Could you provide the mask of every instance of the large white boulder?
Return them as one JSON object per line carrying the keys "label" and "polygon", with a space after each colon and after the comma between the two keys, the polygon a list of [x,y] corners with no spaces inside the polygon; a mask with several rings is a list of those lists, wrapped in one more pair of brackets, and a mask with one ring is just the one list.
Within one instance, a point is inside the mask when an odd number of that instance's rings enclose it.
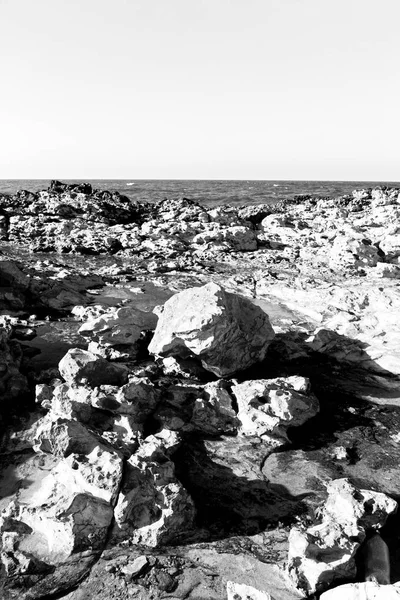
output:
{"label": "large white boulder", "polygon": [[275,335],[267,314],[260,308],[244,297],[226,292],[219,284],[210,283],[201,287],[191,288],[178,293],[169,299],[159,311],[159,319],[154,336],[149,346],[149,351],[155,355],[187,357],[198,356],[204,368],[221,377],[228,376],[247,368],[264,359],[269,345]]}

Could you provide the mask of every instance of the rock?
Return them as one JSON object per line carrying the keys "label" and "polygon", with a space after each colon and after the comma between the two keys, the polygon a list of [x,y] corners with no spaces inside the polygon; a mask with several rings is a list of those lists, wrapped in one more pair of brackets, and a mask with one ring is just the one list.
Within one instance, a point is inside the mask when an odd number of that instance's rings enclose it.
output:
{"label": "rock", "polygon": [[193,503],[187,492],[176,478],[174,464],[168,459],[168,455],[171,450],[171,440],[173,449],[177,444],[177,438],[165,438],[158,436],[148,436],[141,447],[128,461],[118,499],[114,512],[115,522],[111,534],[111,539],[114,543],[124,540],[128,540],[132,543],[154,547],[168,543],[182,535],[184,531],[192,528],[195,511]]}
{"label": "rock", "polygon": [[320,600],[398,600],[400,597],[400,584],[396,583],[393,585],[380,585],[373,582],[365,582],[363,583],[353,583],[342,585],[323,593],[320,597]]}
{"label": "rock", "polygon": [[377,277],[400,279],[400,265],[397,265],[389,263],[378,262],[374,270],[374,273],[370,274]]}
{"label": "rock", "polygon": [[66,272],[63,277],[58,277],[60,270],[48,268],[49,265],[41,264],[34,268],[23,267],[21,263],[10,260],[0,261],[0,307],[8,311],[35,310],[51,309],[57,311],[65,311],[75,304],[84,304],[86,299],[85,294],[86,289],[103,283],[101,277],[90,275],[80,276],[70,276]]}
{"label": "rock", "polygon": [[210,436],[218,436],[222,434],[235,434],[240,423],[233,407],[234,401],[229,392],[229,383],[222,380],[204,385],[196,384],[189,385],[181,384],[167,386],[160,395],[162,399],[158,409],[154,414],[154,419],[162,424],[164,428],[182,433],[189,434],[195,432],[199,434]]}
{"label": "rock", "polygon": [[110,363],[104,359],[99,357],[92,353],[78,348],[74,348],[69,350],[59,364],[60,373],[64,380],[71,384],[88,383],[92,388],[103,384],[116,385],[120,385],[127,381],[127,373],[125,368],[119,365]]}
{"label": "rock", "polygon": [[28,398],[28,383],[26,378],[20,371],[22,357],[19,345],[11,340],[12,332],[12,328],[6,325],[5,327],[0,327],[0,392],[2,407],[0,414],[5,412],[6,407],[11,408],[17,404],[22,402]]}
{"label": "rock", "polygon": [[159,319],[154,336],[149,346],[149,351],[154,354],[164,356],[199,356],[203,367],[221,377],[229,376],[260,361],[264,358],[274,334],[267,315],[259,308],[246,299],[226,292],[221,286],[211,283],[199,288],[192,288],[179,293],[168,300],[160,311]]}
{"label": "rock", "polygon": [[197,398],[194,404],[192,416],[189,424],[189,428],[193,427],[195,431],[210,435],[218,435],[222,433],[229,434],[236,433],[239,424],[239,420],[233,407],[233,402],[232,398],[228,392],[226,384],[222,381],[208,383],[204,387],[203,397]]}
{"label": "rock", "polygon": [[[120,308],[111,308],[96,318],[87,320],[79,329],[79,333],[96,343],[96,348],[113,352],[112,357],[119,356],[124,353],[128,357],[136,357],[139,350],[139,342],[143,330],[151,330],[155,328],[157,322],[157,318],[153,313],[149,313],[130,307],[124,307]],[[93,344],[89,347],[93,349]]]}
{"label": "rock", "polygon": [[375,267],[379,260],[378,249],[369,242],[371,241],[344,235],[336,236],[330,252],[329,263],[331,268],[336,269],[341,269],[351,267],[359,268],[366,267]]}
{"label": "rock", "polygon": [[74,476],[79,482],[81,487],[86,492],[111,503],[115,502],[121,480],[123,463],[121,454],[105,441],[78,422],[61,418],[52,419],[51,413],[42,420],[37,430],[34,450],[50,453],[57,457],[66,459],[64,464],[68,464]]}
{"label": "rock", "polygon": [[400,233],[397,233],[393,235],[387,235],[379,244],[380,249],[384,252],[386,261],[398,263],[400,255]]}
{"label": "rock", "polygon": [[234,581],[227,581],[227,588],[228,600],[273,600],[272,596],[268,592],[262,591],[250,586],[233,582]]}
{"label": "rock", "polygon": [[121,570],[123,574],[131,579],[135,578],[137,576],[148,566],[149,562],[145,555],[137,557],[133,562],[128,562],[127,565],[122,567]]}
{"label": "rock", "polygon": [[[41,482],[40,488],[32,490],[29,497],[25,491],[15,503],[10,503],[7,509],[2,511],[0,530],[16,533],[18,551],[27,557],[31,556],[52,565],[61,563],[73,553],[88,549],[99,550],[104,544],[112,516],[112,508],[107,502],[88,493],[83,492],[67,465],[61,460]],[[17,562],[21,563],[18,555]]]}
{"label": "rock", "polygon": [[232,386],[232,392],[238,402],[238,418],[241,424],[239,431],[244,435],[256,435],[278,445],[284,443],[287,439],[286,431],[288,427],[299,426],[319,412],[319,404],[317,398],[309,392],[310,385],[307,379],[295,376],[286,378],[251,380]]}
{"label": "rock", "polygon": [[366,529],[378,529],[384,525],[387,517],[397,509],[397,503],[384,494],[368,490],[358,490],[345,479],[337,479],[327,484],[328,497],[320,512],[320,523],[309,527],[293,526],[289,538],[288,573],[300,590],[308,594],[322,591],[336,580],[354,577],[356,573],[354,557],[356,550],[364,539]]}

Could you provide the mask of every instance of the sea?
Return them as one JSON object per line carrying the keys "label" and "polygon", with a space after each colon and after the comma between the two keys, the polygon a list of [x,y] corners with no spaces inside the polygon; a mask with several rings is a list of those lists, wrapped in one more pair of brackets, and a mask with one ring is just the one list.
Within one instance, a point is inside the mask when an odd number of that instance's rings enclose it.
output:
{"label": "sea", "polygon": [[[268,180],[167,180],[119,179],[90,179],[82,180],[61,180],[66,183],[80,183],[84,181],[92,184],[93,189],[116,191],[127,196],[133,200],[144,202],[154,202],[168,198],[174,198],[185,197],[208,206],[231,205],[247,205],[265,203],[274,203],[280,200],[292,198],[297,195],[309,194],[324,197],[335,197],[350,193],[354,190],[381,186],[394,187],[400,187],[400,182],[342,181],[300,181]],[[4,193],[13,194],[20,190],[37,191],[47,189],[50,184],[50,180],[38,179],[2,179],[0,183],[0,195]]]}

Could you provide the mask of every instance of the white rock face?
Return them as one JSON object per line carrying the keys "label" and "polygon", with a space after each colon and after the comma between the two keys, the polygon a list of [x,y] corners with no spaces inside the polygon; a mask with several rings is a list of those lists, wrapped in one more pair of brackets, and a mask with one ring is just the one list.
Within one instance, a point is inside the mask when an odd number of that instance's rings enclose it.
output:
{"label": "white rock face", "polygon": [[255,435],[260,437],[275,438],[277,443],[287,439],[286,431],[289,426],[299,426],[319,412],[319,404],[317,399],[309,390],[309,381],[305,378],[297,376],[285,378],[253,380],[243,382],[232,387],[232,393],[236,397],[239,409],[237,416],[241,424],[239,432],[245,435]]}
{"label": "white rock face", "polygon": [[259,590],[251,586],[246,585],[233,582],[234,581],[227,581],[227,590],[228,600],[274,600],[268,592]]}
{"label": "white rock face", "polygon": [[204,368],[221,377],[228,376],[249,367],[263,359],[274,334],[267,315],[258,307],[245,298],[228,293],[220,286],[214,283],[210,283],[204,286],[185,290],[175,295],[167,301],[161,309],[154,337],[149,346],[149,351],[154,354],[164,356],[179,356],[183,358],[194,355],[199,357]]}
{"label": "white rock face", "polygon": [[32,481],[28,476],[19,490],[5,503],[0,515],[0,530],[11,545],[9,557],[15,564],[16,572],[24,572],[26,562],[31,557],[52,564],[62,563],[75,552],[102,550],[113,516],[113,509],[122,479],[123,467],[122,455],[79,422],[60,418],[50,412],[36,425],[34,449],[38,452],[32,462],[45,466],[42,472],[39,466]]}
{"label": "white rock face", "polygon": [[338,235],[335,240],[330,251],[329,264],[331,268],[340,269],[346,268],[350,266],[359,267],[367,267],[375,266],[379,260],[378,249],[369,243],[367,243],[358,237],[356,238],[346,235]]}
{"label": "white rock face", "polygon": [[336,579],[355,577],[354,554],[365,537],[365,529],[380,529],[384,524],[388,515],[396,511],[398,503],[384,494],[367,490],[358,490],[346,479],[336,479],[327,485],[328,497],[321,510],[321,522],[306,529],[297,526],[291,529],[289,538],[288,573],[299,589],[309,594],[327,587]]}
{"label": "white rock face", "polygon": [[381,249],[385,254],[386,260],[390,262],[398,262],[400,255],[400,232],[395,234],[386,236],[379,244]]}
{"label": "white rock face", "polygon": [[123,464],[121,454],[79,422],[60,418],[53,420],[50,415],[44,417],[37,431],[35,449],[38,451],[47,452],[64,459],[74,473],[75,478],[79,481],[81,489],[108,502],[115,502],[121,480]]}
{"label": "white rock face", "polygon": [[366,582],[362,583],[353,583],[339,586],[322,594],[319,600],[400,600],[400,583],[396,583],[393,585],[381,585],[371,582]]}

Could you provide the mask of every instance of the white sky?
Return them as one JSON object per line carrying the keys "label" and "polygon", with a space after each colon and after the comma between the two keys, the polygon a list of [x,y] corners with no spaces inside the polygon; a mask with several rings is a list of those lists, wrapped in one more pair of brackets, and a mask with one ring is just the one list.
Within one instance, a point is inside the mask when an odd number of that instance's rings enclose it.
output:
{"label": "white sky", "polygon": [[400,0],[0,0],[0,178],[135,178],[400,180]]}

